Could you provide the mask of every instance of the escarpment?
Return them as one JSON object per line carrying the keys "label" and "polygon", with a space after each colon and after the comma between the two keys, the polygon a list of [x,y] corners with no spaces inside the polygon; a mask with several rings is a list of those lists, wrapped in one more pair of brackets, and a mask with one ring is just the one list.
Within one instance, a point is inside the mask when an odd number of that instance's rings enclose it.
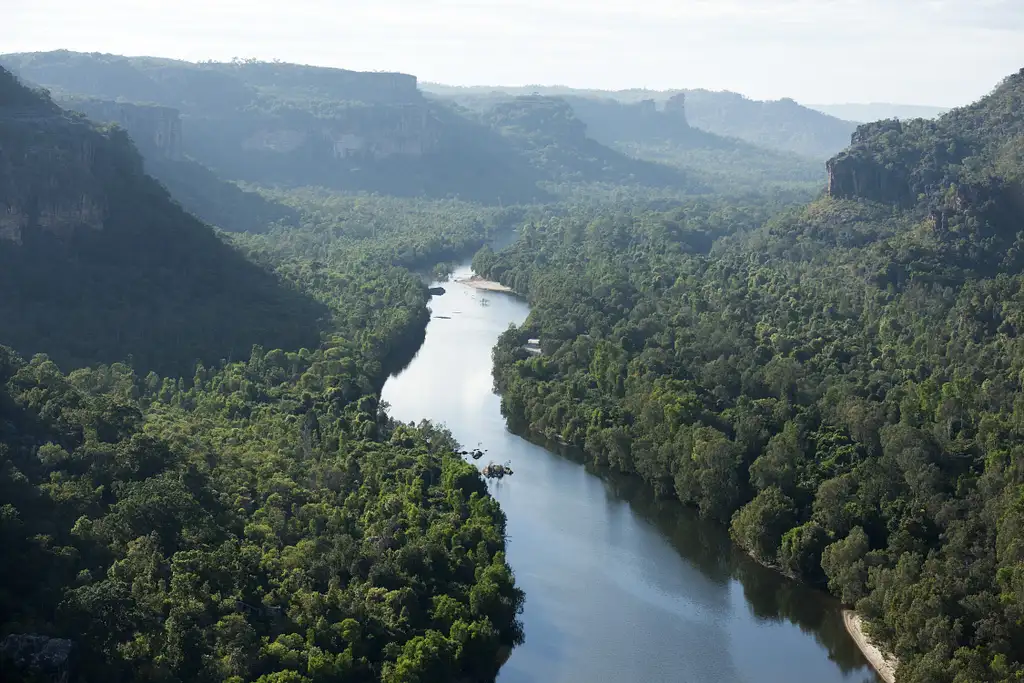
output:
{"label": "escarpment", "polygon": [[66,237],[78,229],[102,230],[108,212],[109,186],[121,174],[142,174],[141,159],[122,130],[103,131],[81,116],[61,110],[46,95],[23,88],[8,71],[0,69],[0,239],[18,244],[34,233]]}
{"label": "escarpment", "polygon": [[182,124],[179,112],[175,108],[152,105],[143,105],[86,98],[70,98],[59,102],[65,108],[85,114],[89,118],[97,122],[117,124],[127,132],[137,147],[144,156],[172,160],[179,160],[183,157]]}

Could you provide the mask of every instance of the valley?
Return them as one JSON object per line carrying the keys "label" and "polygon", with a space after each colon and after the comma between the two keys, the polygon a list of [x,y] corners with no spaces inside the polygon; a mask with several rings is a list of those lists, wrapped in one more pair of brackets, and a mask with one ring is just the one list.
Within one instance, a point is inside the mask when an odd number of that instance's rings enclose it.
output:
{"label": "valley", "polygon": [[[422,83],[416,76],[250,60],[196,62],[60,50],[0,55],[0,521],[0,673],[12,680],[199,681],[242,683],[693,680],[720,683],[878,680],[843,621],[851,609],[904,683],[1004,683],[1024,677],[1022,499],[1024,223],[1024,71],[1009,75],[982,99],[933,118],[850,123],[797,104],[698,89],[609,91],[552,87],[456,87]],[[484,479],[472,447],[512,469],[500,480]],[[32,657],[33,647],[64,654],[52,661]]]}

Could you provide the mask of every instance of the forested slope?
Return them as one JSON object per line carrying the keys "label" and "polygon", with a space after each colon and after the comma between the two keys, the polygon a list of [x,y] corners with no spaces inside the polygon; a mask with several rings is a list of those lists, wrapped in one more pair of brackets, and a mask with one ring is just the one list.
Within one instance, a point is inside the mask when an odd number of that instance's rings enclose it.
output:
{"label": "forested slope", "polygon": [[42,94],[27,90],[0,68],[0,292],[0,340],[26,354],[45,352],[63,366],[133,359],[136,368],[178,372],[191,368],[197,359],[209,362],[246,356],[254,343],[286,348],[315,347],[319,341],[318,321],[327,310],[220,242],[211,229],[181,209],[158,183],[144,173],[142,160],[123,131],[98,128],[80,116],[63,111]]}
{"label": "forested slope", "polygon": [[[302,224],[285,233],[234,236],[232,248],[169,199],[165,190],[142,172],[142,161],[123,133],[98,128],[0,72],[0,367],[0,675],[4,681],[53,680],[66,672],[70,681],[225,681],[240,682],[490,680],[523,633],[517,619],[523,598],[504,559],[504,517],[476,469],[459,458],[450,434],[430,426],[392,423],[378,402],[380,386],[417,351],[428,317],[426,286],[407,269],[450,258],[453,249],[472,248],[506,219],[499,213],[456,205],[422,208],[380,198],[309,199]],[[40,671],[18,663],[16,643],[44,652]]]}
{"label": "forested slope", "polygon": [[[581,447],[594,462],[640,475],[657,489],[731,525],[734,539],[761,561],[826,587],[869,618],[872,633],[898,656],[900,683],[1012,681],[1024,676],[1022,533],[1024,352],[1018,333],[1024,320],[1024,274],[1018,248],[1024,227],[1021,177],[1022,75],[1015,75],[976,105],[952,112],[935,123],[878,124],[860,129],[851,148],[831,162],[832,194],[796,211],[699,203],[669,212],[579,213],[532,222],[516,245],[498,253],[485,249],[473,260],[477,270],[528,294],[535,308],[524,326],[505,333],[495,352],[495,376],[510,422]],[[532,357],[520,346],[531,337],[540,337],[543,355]]]}

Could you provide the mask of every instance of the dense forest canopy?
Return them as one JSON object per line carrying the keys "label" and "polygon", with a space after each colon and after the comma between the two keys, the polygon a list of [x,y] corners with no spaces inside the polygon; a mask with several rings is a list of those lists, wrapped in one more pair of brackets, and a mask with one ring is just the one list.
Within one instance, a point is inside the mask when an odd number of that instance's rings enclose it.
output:
{"label": "dense forest canopy", "polygon": [[[824,197],[799,210],[700,202],[668,212],[634,211],[585,213],[530,222],[516,244],[497,253],[485,248],[474,258],[474,268],[529,295],[534,309],[523,327],[507,331],[494,352],[496,381],[510,422],[581,448],[592,461],[643,477],[657,490],[698,508],[703,514],[730,524],[734,539],[759,560],[823,586],[868,617],[873,635],[898,656],[900,683],[1011,681],[1024,676],[1020,527],[1024,475],[1020,463],[1023,354],[1018,335],[1024,272],[1018,248],[1022,235],[1022,157],[1014,154],[1024,120],[1022,76],[1017,74],[981,101],[931,122],[861,127],[846,158],[892,174],[854,198]],[[539,338],[543,354],[535,357],[520,348],[527,338]],[[935,198],[948,200],[936,214]]]}
{"label": "dense forest canopy", "polygon": [[[423,272],[443,273],[474,251],[473,269],[529,297],[534,309],[524,325],[505,332],[494,351],[495,380],[509,424],[578,448],[592,462],[643,478],[657,496],[673,497],[728,526],[736,543],[760,561],[830,591],[866,616],[872,636],[899,658],[899,683],[978,683],[1024,679],[1024,468],[1024,347],[1024,71],[1009,78],[984,99],[934,120],[880,121],[857,128],[784,100],[768,104],[708,91],[599,93],[551,89],[515,93],[439,92],[448,102],[422,95],[415,77],[251,61],[193,63],[61,51],[0,57],[24,76],[78,102],[88,116],[70,113],[0,68],[0,521],[0,637],[72,643],[78,680],[283,682],[491,680],[524,633],[518,618],[524,598],[505,559],[505,516],[444,428],[396,423],[378,398],[384,381],[417,353],[429,315]],[[542,353],[523,350],[536,337]]]}
{"label": "dense forest canopy", "polygon": [[[337,207],[309,199],[304,223],[286,237],[238,236],[231,247],[181,209],[143,172],[140,158],[123,134],[101,131],[1,74],[0,126],[9,216],[25,214],[25,223],[10,223],[0,246],[4,295],[0,338],[35,354],[30,360],[0,345],[0,536],[5,550],[0,567],[0,637],[5,637],[0,666],[5,681],[48,677],[68,666],[72,680],[139,681],[358,681],[489,680],[522,634],[517,618],[523,598],[504,559],[504,517],[476,469],[459,458],[451,435],[426,423],[416,427],[392,422],[377,399],[384,379],[416,353],[428,316],[426,286],[408,270],[392,265],[390,250],[407,254],[404,266],[423,266],[475,247],[503,217],[469,207],[455,224],[458,207],[426,209],[371,198]],[[57,672],[14,667],[12,642],[59,654],[65,638],[74,656],[56,663]],[[81,202],[46,222],[38,207],[63,201],[52,187],[86,193],[101,212],[83,211]],[[245,324],[249,314],[282,337],[265,337]],[[181,300],[196,327],[171,315]],[[223,355],[220,344],[244,341],[249,347]],[[309,309],[312,338],[304,339],[301,317]],[[69,186],[46,183],[57,172]],[[131,363],[96,364],[119,356]]]}

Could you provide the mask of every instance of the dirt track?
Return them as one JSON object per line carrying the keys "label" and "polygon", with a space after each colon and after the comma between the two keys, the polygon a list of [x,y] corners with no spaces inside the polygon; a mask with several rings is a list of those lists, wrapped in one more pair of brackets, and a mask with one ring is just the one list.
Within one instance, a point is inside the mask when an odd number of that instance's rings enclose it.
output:
{"label": "dirt track", "polygon": [[886,683],[896,683],[896,661],[885,655],[874,645],[869,641],[863,629],[862,619],[852,610],[843,610],[843,619],[847,630],[871,665]]}

